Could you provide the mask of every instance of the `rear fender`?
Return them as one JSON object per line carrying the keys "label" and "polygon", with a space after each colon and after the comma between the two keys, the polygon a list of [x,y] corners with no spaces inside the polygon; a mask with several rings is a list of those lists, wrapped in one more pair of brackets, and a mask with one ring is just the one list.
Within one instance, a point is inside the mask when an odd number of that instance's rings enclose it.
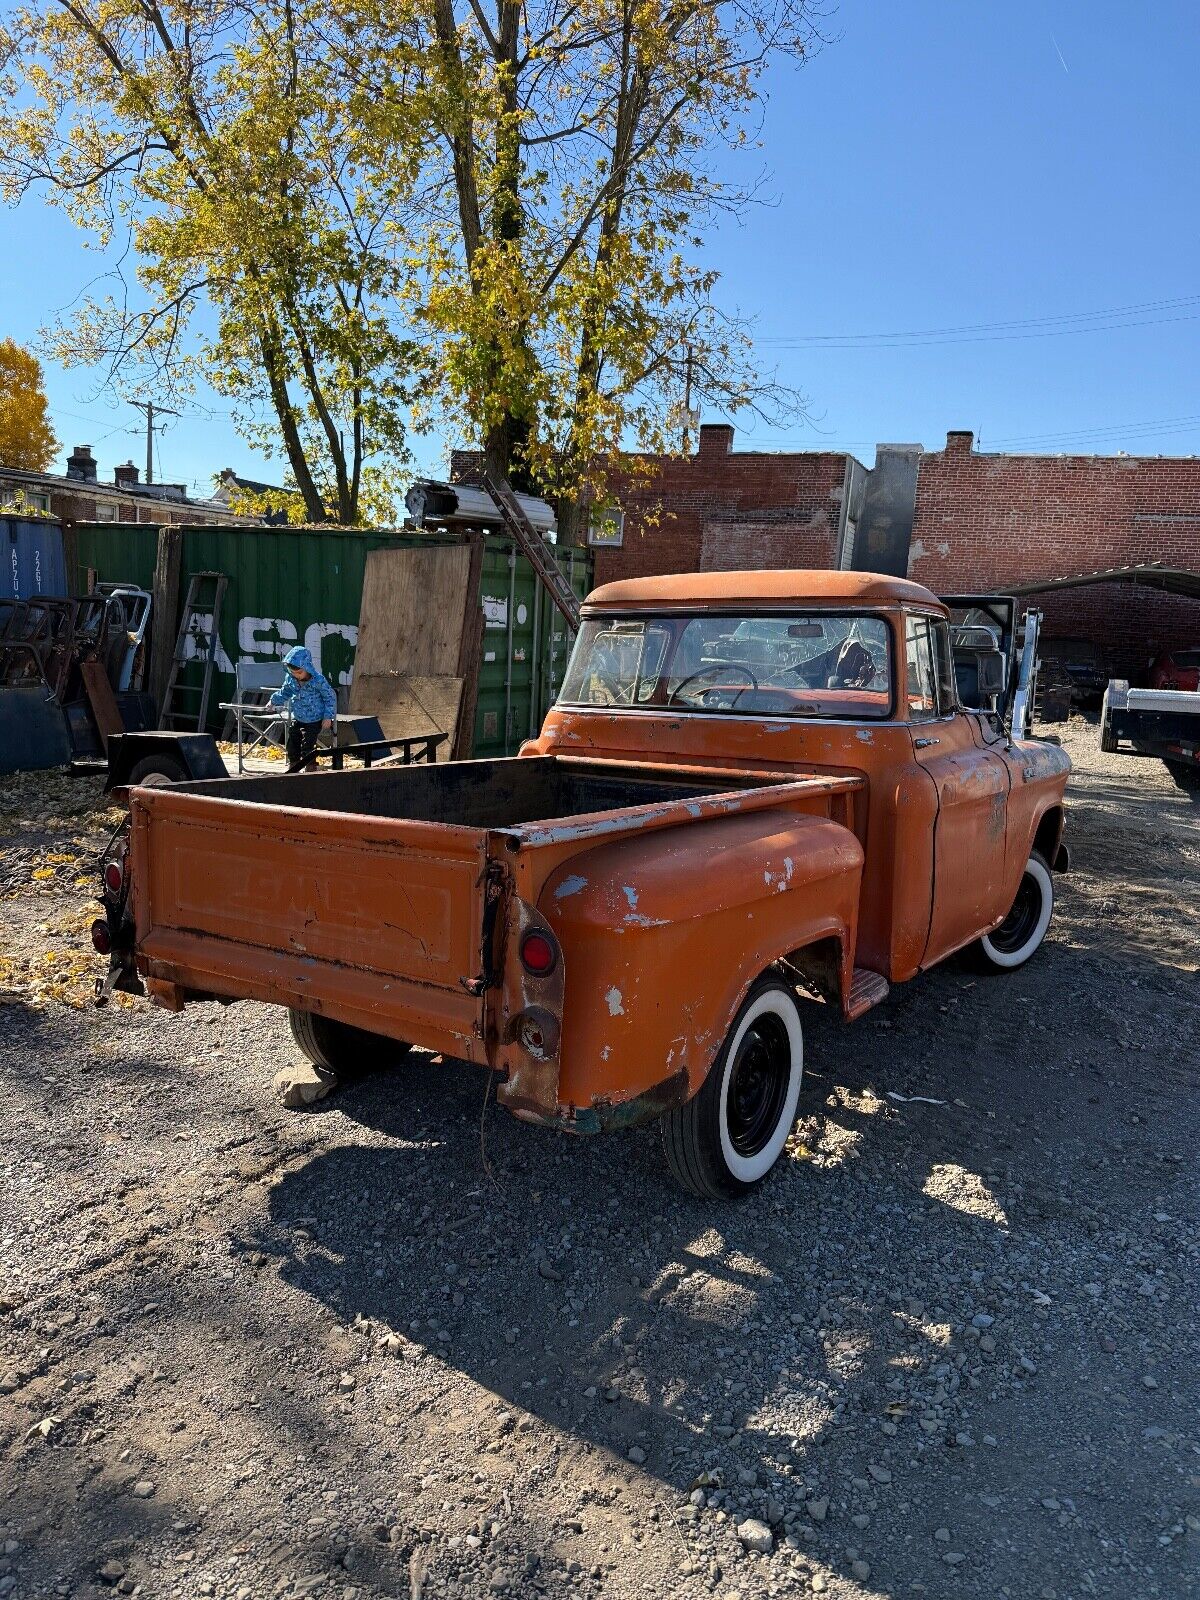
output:
{"label": "rear fender", "polygon": [[581,1109],[606,1126],[628,1102],[642,1101],[649,1117],[692,1096],[702,1083],[750,986],[764,970],[818,940],[833,941],[840,954],[838,979],[844,993],[851,983],[863,851],[856,837],[839,823],[780,810],[729,816],[605,845],[572,858],[547,880],[538,905],[565,953],[566,973],[558,1096],[566,1115],[577,1118]]}

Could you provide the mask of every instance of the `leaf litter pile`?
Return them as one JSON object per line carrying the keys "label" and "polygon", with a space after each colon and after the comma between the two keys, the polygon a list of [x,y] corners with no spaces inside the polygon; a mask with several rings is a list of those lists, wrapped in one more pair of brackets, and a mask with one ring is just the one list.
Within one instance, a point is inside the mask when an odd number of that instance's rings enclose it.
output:
{"label": "leaf litter pile", "polygon": [[57,1003],[80,1008],[90,1003],[99,964],[88,933],[97,911],[98,862],[101,851],[125,813],[104,796],[100,780],[52,772],[10,775],[0,779],[0,901],[19,901],[45,916],[38,921],[6,915],[0,918],[0,1005]]}

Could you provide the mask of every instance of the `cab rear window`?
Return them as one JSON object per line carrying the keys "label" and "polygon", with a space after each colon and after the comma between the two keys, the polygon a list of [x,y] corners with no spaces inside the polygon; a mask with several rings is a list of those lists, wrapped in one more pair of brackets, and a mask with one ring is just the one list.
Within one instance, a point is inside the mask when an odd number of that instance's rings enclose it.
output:
{"label": "cab rear window", "polygon": [[822,612],[764,616],[684,615],[590,618],[583,622],[559,697],[560,704],[668,708],[674,711],[807,718],[885,718],[891,710],[892,688],[888,628],[880,617]]}

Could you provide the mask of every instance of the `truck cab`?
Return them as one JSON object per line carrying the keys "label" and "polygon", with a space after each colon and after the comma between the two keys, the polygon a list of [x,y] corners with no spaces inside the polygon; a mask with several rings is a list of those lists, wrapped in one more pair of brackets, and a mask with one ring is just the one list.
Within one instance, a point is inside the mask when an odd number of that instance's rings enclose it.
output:
{"label": "truck cab", "polygon": [[703,574],[618,582],[594,591],[584,608],[581,630],[557,705],[523,754],[583,753],[621,760],[710,763],[741,770],[823,772],[854,777],[861,785],[852,826],[864,853],[855,964],[902,982],[983,937],[997,966],[1020,965],[1033,951],[992,934],[1012,906],[1032,852],[1054,864],[1060,857],[1068,758],[1056,745],[1011,737],[998,712],[961,704],[948,607],[917,583],[867,573],[777,572]]}

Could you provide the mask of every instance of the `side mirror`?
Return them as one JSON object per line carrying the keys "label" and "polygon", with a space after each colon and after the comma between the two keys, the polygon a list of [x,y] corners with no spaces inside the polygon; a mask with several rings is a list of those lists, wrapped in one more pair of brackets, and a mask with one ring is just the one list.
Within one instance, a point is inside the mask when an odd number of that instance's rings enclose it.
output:
{"label": "side mirror", "polygon": [[980,651],[977,656],[977,677],[978,693],[981,700],[1003,694],[1005,686],[1005,658],[1000,650]]}

